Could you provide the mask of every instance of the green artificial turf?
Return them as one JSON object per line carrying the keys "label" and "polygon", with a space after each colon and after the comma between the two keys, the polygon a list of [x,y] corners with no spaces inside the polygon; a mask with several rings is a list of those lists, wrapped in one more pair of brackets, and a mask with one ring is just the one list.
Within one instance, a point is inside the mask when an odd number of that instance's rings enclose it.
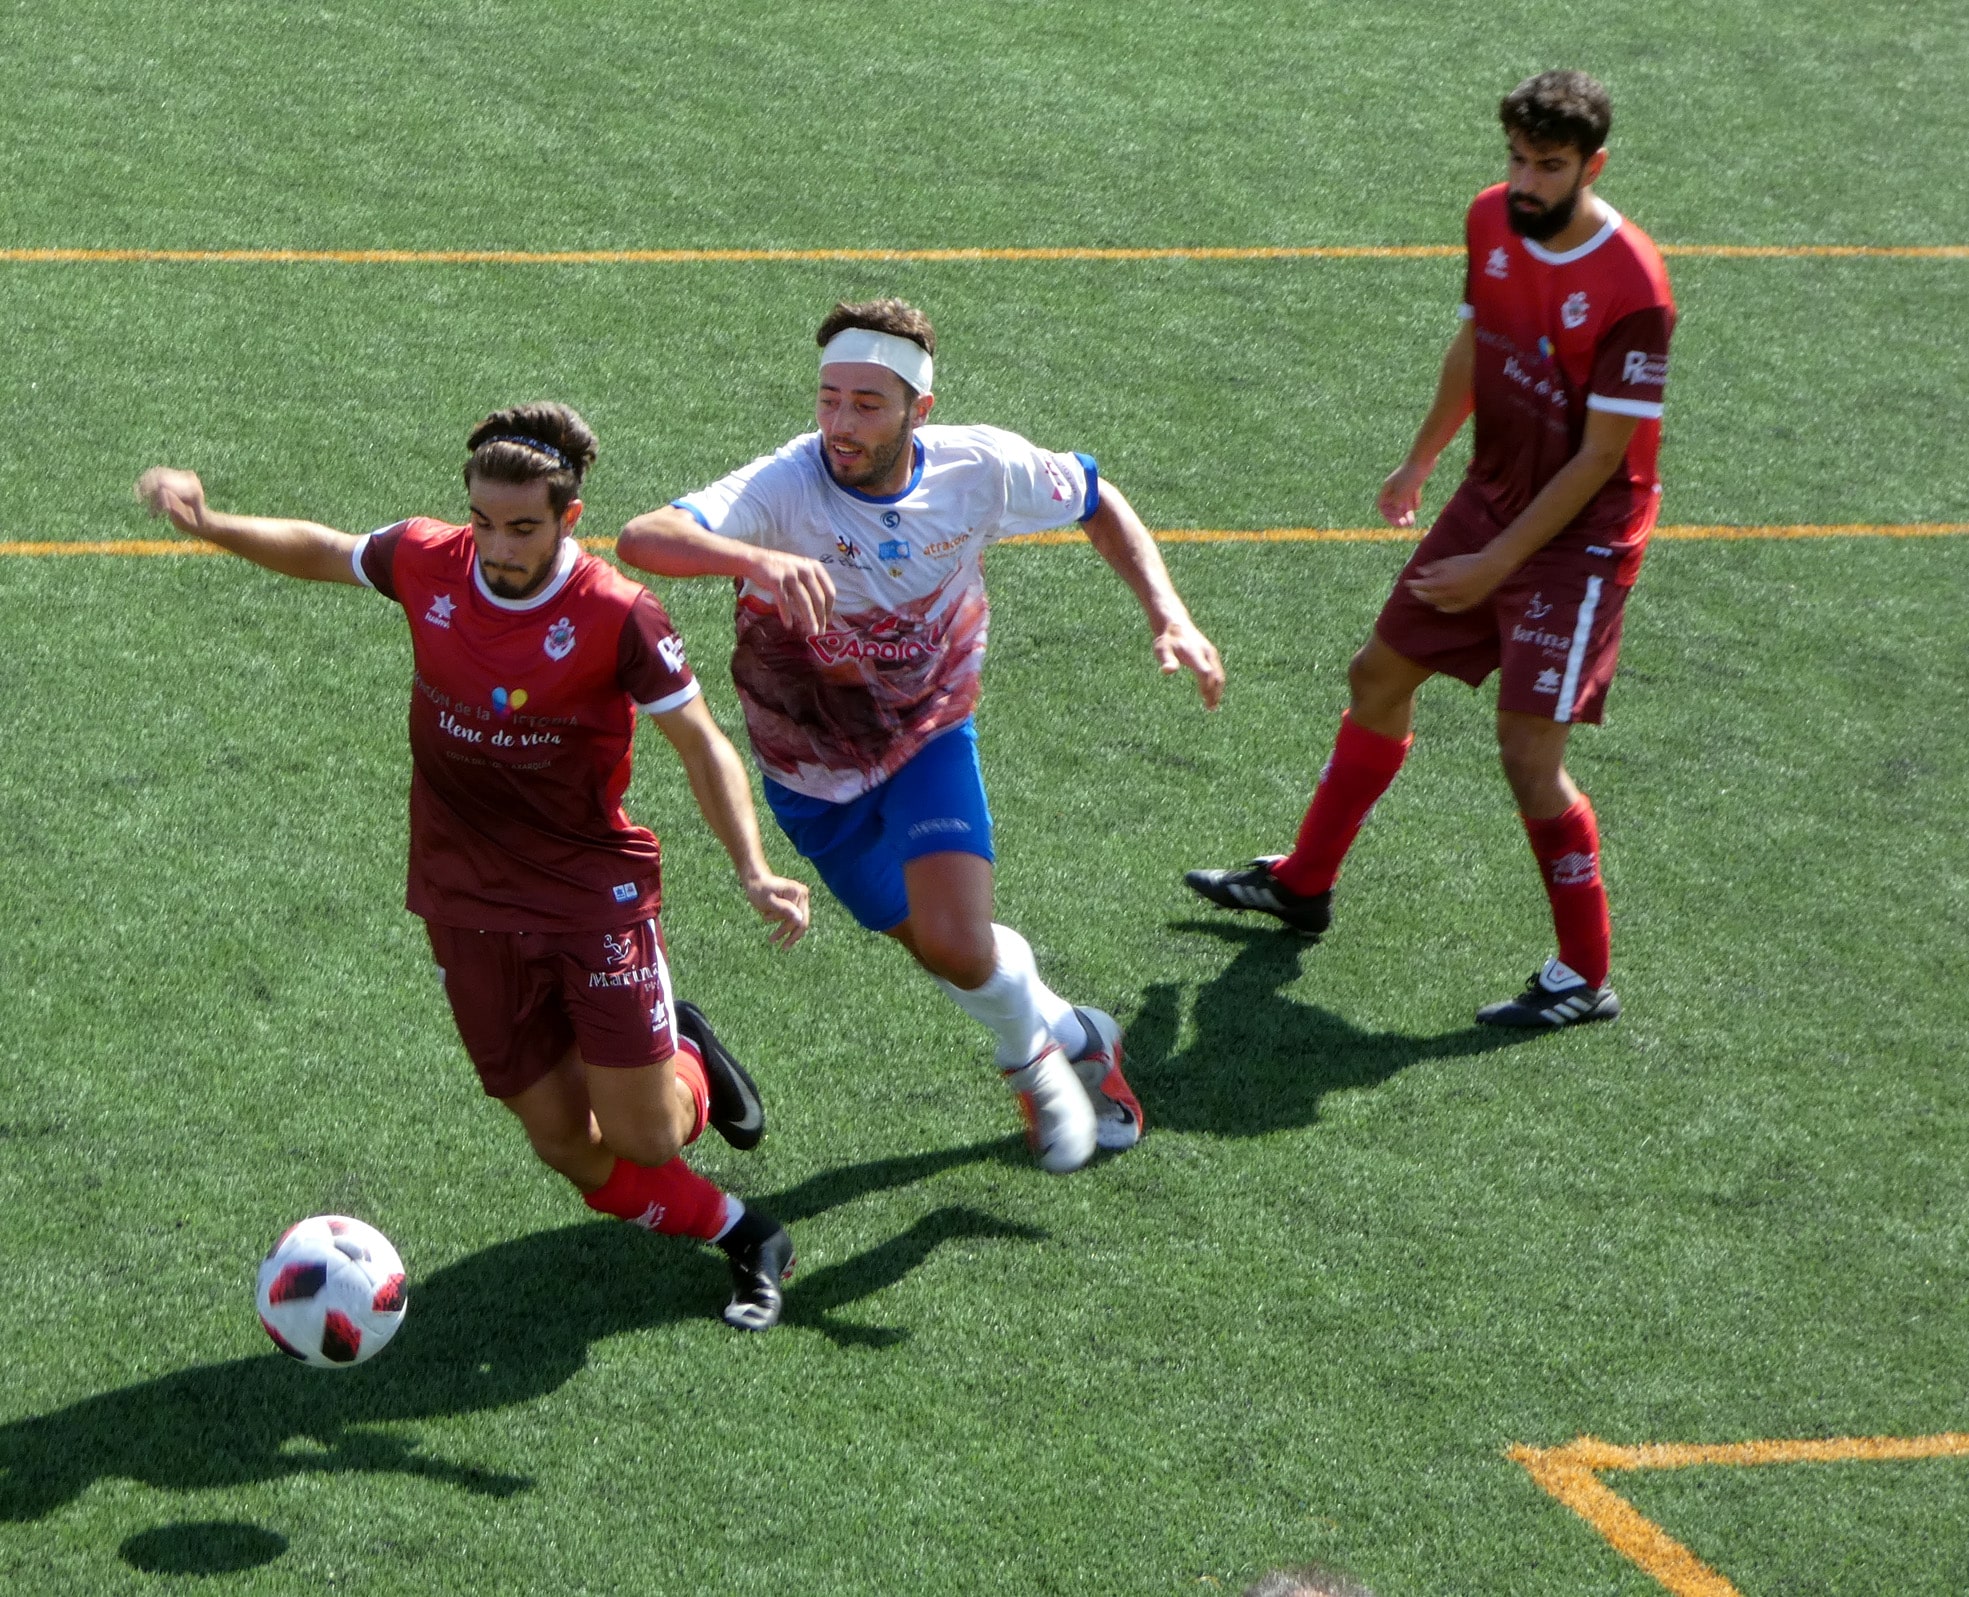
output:
{"label": "green artificial turf", "polygon": [[[1960,817],[1969,801],[1963,542],[1664,543],[1635,593],[1607,727],[1578,735],[1572,767],[1602,816],[1623,1020],[1523,1042],[1469,1024],[1549,951],[1546,911],[1491,748],[1488,695],[1431,685],[1412,762],[1364,835],[1318,948],[1198,906],[1179,873],[1286,845],[1344,699],[1344,670],[1404,553],[1399,545],[1169,546],[1169,566],[1231,671],[1220,714],[1154,674],[1138,610],[1086,548],[999,550],[981,746],[1001,844],[1000,905],[1062,992],[1120,1015],[1152,1131],[1139,1149],[1063,1181],[1032,1169],[981,1032],[830,903],[799,950],[768,950],[660,739],[646,744],[629,806],[663,833],[675,971],[761,1078],[773,1130],[755,1155],[701,1147],[701,1168],[792,1224],[802,1257],[784,1328],[760,1340],[725,1331],[717,1256],[593,1219],[477,1091],[402,895],[408,642],[393,606],[214,559],[0,559],[0,803],[7,818],[0,970],[0,1586],[11,1592],[1123,1593],[1234,1590],[1265,1566],[1327,1559],[1389,1594],[1659,1592],[1503,1455],[1508,1446],[1966,1431],[1969,944]],[[1964,243],[1965,21],[1958,7],[1266,6],[224,6],[18,6],[1,49],[0,246],[770,247],[1446,241],[1499,162],[1493,103],[1519,74],[1564,59],[1604,73],[1620,113],[1606,195],[1664,241]],[[814,323],[835,297],[902,292],[941,330],[939,413],[1094,452],[1157,527],[1363,526],[1425,403],[1459,285],[1454,261],[522,268],[7,265],[0,539],[148,537],[127,485],[160,458],[199,468],[220,504],[368,528],[409,512],[457,513],[463,433],[494,405],[543,394],[576,403],[602,436],[585,533],[696,486],[805,425]],[[1665,520],[1733,524],[1961,522],[1969,475],[1969,270],[1961,260],[1679,260]],[[1956,1593],[1969,1566],[1964,1460],[1609,1475],[1608,1481],[1745,1593]],[[414,1277],[404,1333],[373,1365],[322,1375],[271,1353],[251,1315],[252,1266],[284,1223],[320,1209],[358,1212],[393,1236]],[[662,585],[730,730],[728,588]]]}

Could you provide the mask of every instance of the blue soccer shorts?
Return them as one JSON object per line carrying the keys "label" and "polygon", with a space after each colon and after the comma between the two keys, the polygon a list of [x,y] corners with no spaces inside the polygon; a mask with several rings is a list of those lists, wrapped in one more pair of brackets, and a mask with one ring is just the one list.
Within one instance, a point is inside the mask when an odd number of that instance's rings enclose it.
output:
{"label": "blue soccer shorts", "polygon": [[909,861],[934,853],[963,852],[993,860],[992,825],[978,761],[974,723],[968,719],[934,738],[888,780],[847,803],[834,803],[800,794],[765,777],[764,794],[780,826],[800,854],[811,862],[835,897],[869,930],[885,933],[907,919],[909,910],[902,867]]}

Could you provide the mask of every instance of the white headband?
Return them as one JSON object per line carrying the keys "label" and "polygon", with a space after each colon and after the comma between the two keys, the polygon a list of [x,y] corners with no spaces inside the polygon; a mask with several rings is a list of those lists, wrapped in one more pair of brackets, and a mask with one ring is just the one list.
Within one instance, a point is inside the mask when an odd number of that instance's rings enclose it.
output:
{"label": "white headband", "polygon": [[891,370],[920,395],[932,391],[933,360],[921,346],[906,338],[869,329],[851,328],[838,333],[822,350],[820,363],[823,369],[830,364],[851,363],[875,364]]}

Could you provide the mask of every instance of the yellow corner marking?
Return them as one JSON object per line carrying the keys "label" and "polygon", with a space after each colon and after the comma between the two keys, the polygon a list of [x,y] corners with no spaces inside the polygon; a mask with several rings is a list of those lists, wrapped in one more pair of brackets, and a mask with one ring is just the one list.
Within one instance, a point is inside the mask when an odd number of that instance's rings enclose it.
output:
{"label": "yellow corner marking", "polygon": [[[1866,537],[1879,538],[1921,538],[1969,534],[1969,523],[1927,523],[1923,524],[1731,525],[1676,525],[1657,527],[1654,536],[1666,540],[1691,541],[1780,540]],[[1369,528],[1167,529],[1151,533],[1157,543],[1217,543],[1384,542],[1413,543],[1419,535],[1413,529]],[[220,552],[217,546],[189,538],[157,539],[0,541],[0,557],[77,556],[159,556],[206,555]],[[1086,542],[1078,527],[1005,538],[1004,544],[1054,546]],[[583,547],[600,553],[613,549],[614,539],[583,539]]]}
{"label": "yellow corner marking", "polygon": [[1941,1433],[1929,1436],[1770,1440],[1728,1444],[1649,1444],[1622,1447],[1587,1436],[1551,1449],[1516,1445],[1506,1451],[1546,1493],[1592,1525],[1612,1547],[1677,1597],[1742,1597],[1732,1582],[1703,1562],[1598,1478],[1601,1471],[1785,1464],[1895,1461],[1969,1455],[1969,1433]]}
{"label": "yellow corner marking", "polygon": [[[1465,251],[1461,244],[1268,246],[850,248],[784,249],[706,248],[569,250],[553,251],[485,250],[221,248],[205,249],[26,247],[0,249],[0,262],[19,264],[193,264],[469,265],[563,266],[842,263],[924,263],[1337,260],[1421,260],[1459,258]],[[1969,259],[1969,245],[1721,244],[1662,244],[1664,256],[1730,259]]]}

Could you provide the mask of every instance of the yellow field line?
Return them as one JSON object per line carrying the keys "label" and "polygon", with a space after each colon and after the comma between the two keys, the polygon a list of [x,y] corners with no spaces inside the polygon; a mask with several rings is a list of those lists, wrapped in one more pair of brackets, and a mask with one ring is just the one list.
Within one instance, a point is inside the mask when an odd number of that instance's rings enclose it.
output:
{"label": "yellow field line", "polygon": [[1896,1461],[1969,1455],[1969,1433],[1942,1433],[1928,1436],[1771,1440],[1729,1444],[1651,1444],[1618,1447],[1587,1436],[1549,1450],[1516,1445],[1507,1452],[1546,1493],[1588,1522],[1615,1549],[1677,1597],[1742,1597],[1737,1588],[1598,1479],[1599,1471],[1786,1464]]}
{"label": "yellow field line", "polygon": [[[1822,539],[1839,537],[1918,538],[1969,534],[1969,523],[1931,523],[1923,524],[1853,524],[1752,526],[1696,525],[1657,527],[1654,537],[1677,541]],[[1159,544],[1188,543],[1415,542],[1415,531],[1386,528],[1285,528],[1238,530],[1166,529],[1151,534]],[[147,557],[215,554],[218,547],[192,538],[155,539],[0,541],[0,557],[91,556]],[[1007,537],[1006,544],[1061,545],[1086,541],[1078,528]],[[603,552],[613,547],[613,539],[584,539],[584,547]]]}
{"label": "yellow field line", "polygon": [[[706,248],[533,251],[512,250],[316,249],[181,249],[41,247],[0,249],[0,264],[325,264],[360,265],[675,265],[738,263],[917,263],[1208,260],[1412,260],[1460,258],[1464,246],[1456,244],[1373,245],[1101,247],[727,249]],[[1660,246],[1664,256],[1733,259],[1875,258],[1969,260],[1969,245],[1779,245],[1669,244]]]}

